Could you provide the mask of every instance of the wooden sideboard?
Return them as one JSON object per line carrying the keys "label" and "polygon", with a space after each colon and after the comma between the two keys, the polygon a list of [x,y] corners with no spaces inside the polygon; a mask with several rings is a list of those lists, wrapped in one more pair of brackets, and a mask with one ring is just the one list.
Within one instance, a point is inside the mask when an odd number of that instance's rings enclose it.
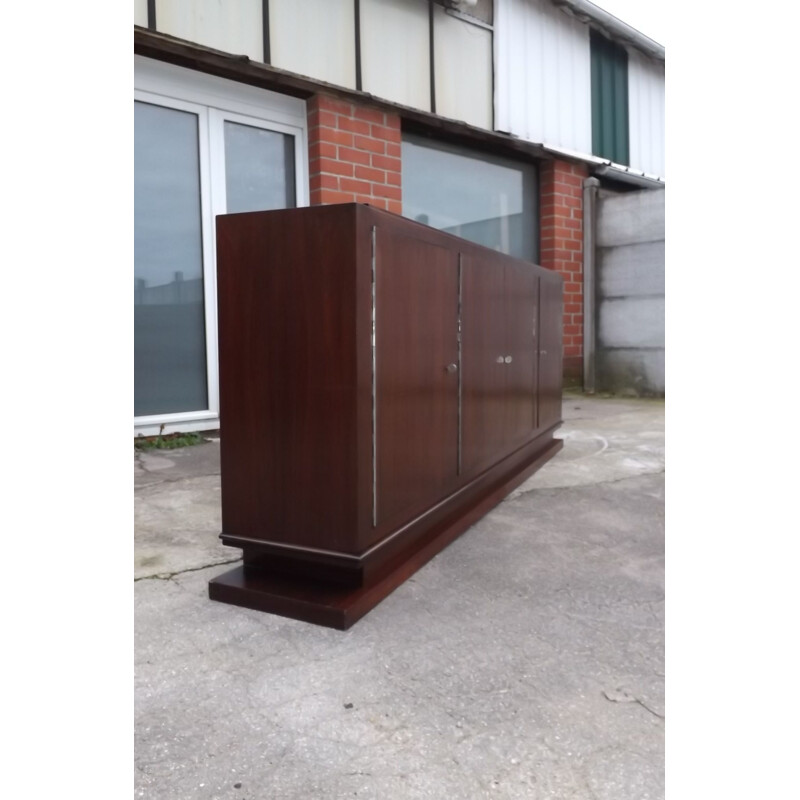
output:
{"label": "wooden sideboard", "polygon": [[209,582],[211,599],[343,629],[348,628],[562,448],[553,434],[561,422],[562,359],[561,355],[562,279],[558,274],[367,205],[347,204],[219,216],[217,222],[219,361],[221,440],[222,542],[243,550],[243,564]]}

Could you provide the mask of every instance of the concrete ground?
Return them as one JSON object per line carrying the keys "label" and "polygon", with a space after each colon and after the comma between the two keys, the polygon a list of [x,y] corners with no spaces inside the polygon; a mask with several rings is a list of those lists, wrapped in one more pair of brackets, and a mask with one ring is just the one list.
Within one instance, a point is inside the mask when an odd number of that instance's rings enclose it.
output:
{"label": "concrete ground", "polygon": [[240,553],[220,545],[218,443],[135,456],[135,786],[137,797],[160,799],[305,800],[350,798],[464,800],[475,798],[653,800],[664,795],[664,401],[564,395],[564,448],[554,459],[348,631],[342,632],[209,601],[206,584]]}

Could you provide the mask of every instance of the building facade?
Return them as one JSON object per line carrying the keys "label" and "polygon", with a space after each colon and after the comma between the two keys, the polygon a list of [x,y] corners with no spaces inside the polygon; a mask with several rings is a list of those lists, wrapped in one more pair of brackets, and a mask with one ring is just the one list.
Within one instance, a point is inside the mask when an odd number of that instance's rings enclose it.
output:
{"label": "building facade", "polygon": [[583,181],[593,175],[611,190],[664,186],[664,48],[582,0],[135,0],[135,432],[215,429],[218,425],[214,217],[223,213],[342,202],[365,202],[556,270],[564,276],[564,366],[567,379],[583,374]]}

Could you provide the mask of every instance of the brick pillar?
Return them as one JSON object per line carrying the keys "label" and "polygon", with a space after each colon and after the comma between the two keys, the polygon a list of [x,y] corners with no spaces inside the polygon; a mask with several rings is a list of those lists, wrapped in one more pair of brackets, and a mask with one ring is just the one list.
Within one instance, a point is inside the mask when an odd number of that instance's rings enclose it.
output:
{"label": "brick pillar", "polygon": [[362,202],[399,214],[402,210],[401,177],[401,135],[400,116],[316,94],[308,103],[310,204],[314,205],[353,202]]}
{"label": "brick pillar", "polygon": [[564,277],[563,355],[564,359],[564,378],[582,380],[583,364],[583,230],[582,183],[589,173],[584,165],[554,160],[542,165],[540,172],[540,264],[559,273]]}

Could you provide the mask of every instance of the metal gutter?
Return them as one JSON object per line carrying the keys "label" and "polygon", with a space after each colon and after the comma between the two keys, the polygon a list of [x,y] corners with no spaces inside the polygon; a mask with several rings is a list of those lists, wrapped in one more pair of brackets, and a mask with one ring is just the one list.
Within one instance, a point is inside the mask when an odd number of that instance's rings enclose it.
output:
{"label": "metal gutter", "polygon": [[590,171],[596,176],[605,177],[638,186],[644,188],[656,189],[665,187],[665,182],[663,178],[648,175],[637,170],[611,163],[611,164],[596,167]]}
{"label": "metal gutter", "polygon": [[652,174],[613,162],[608,159],[563,148],[543,145],[544,150],[556,156],[582,162],[588,166],[591,174],[602,177],[606,177],[646,188],[665,188],[665,177]]}
{"label": "metal gutter", "polygon": [[594,28],[608,37],[622,44],[634,47],[650,57],[665,62],[665,48],[639,31],[602,9],[587,0],[551,0],[552,3],[565,13]]}

